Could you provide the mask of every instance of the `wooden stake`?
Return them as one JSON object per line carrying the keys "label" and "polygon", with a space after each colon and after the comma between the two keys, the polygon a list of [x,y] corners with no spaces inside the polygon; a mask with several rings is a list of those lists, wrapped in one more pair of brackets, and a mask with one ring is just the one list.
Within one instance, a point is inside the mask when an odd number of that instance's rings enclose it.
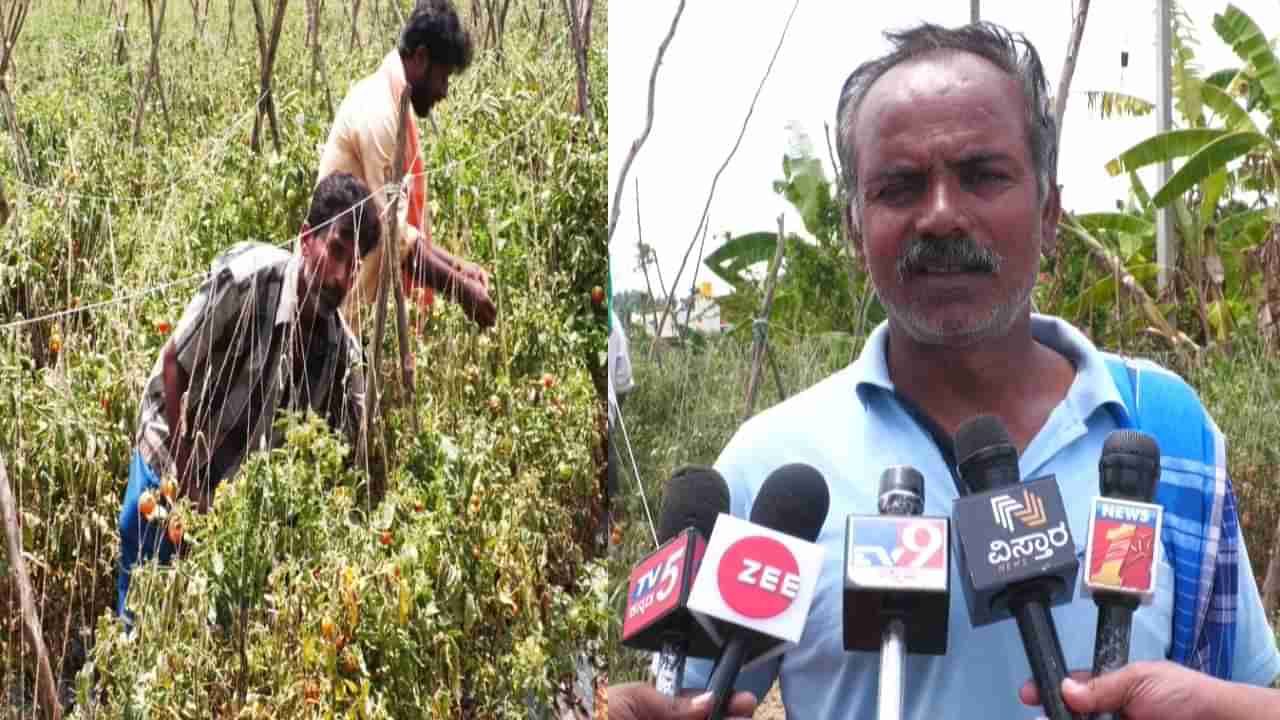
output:
{"label": "wooden stake", "polygon": [[32,590],[23,554],[15,500],[8,480],[3,457],[0,457],[0,512],[3,516],[8,554],[18,588],[23,632],[35,650],[37,658],[36,692],[38,703],[44,705],[45,717],[60,720],[62,715],[41,628],[35,610]]}
{"label": "wooden stake", "polygon": [[778,241],[765,286],[765,295],[760,316],[753,324],[752,364],[747,387],[746,408],[744,420],[750,418],[753,414],[762,366],[767,348],[767,323],[771,309],[778,272],[784,256],[785,239],[784,228],[784,215],[778,215]]}

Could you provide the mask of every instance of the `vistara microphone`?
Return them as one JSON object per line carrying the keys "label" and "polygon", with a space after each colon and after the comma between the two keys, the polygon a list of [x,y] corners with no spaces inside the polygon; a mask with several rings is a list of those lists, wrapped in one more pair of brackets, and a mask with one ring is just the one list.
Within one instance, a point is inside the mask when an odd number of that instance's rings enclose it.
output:
{"label": "vistara microphone", "polygon": [[[1094,676],[1119,669],[1128,663],[1132,616],[1139,605],[1150,601],[1155,587],[1157,560],[1161,545],[1162,506],[1152,503],[1160,472],[1160,450],[1154,438],[1144,433],[1120,429],[1110,434],[1105,441],[1099,464],[1101,497],[1094,497],[1086,553],[1086,585],[1099,609],[1095,640],[1093,671]],[[1115,715],[1106,713],[1094,716],[1111,720]]]}
{"label": "vistara microphone", "polygon": [[905,653],[943,655],[947,647],[949,604],[948,517],[923,517],[924,480],[919,471],[906,465],[887,468],[880,478],[879,516],[852,515],[847,519],[844,596],[844,641],[846,650],[880,652],[878,716],[881,720],[902,718]]}
{"label": "vistara microphone", "polygon": [[826,482],[817,470],[805,464],[789,464],[774,471],[765,481],[754,502],[748,522],[725,514],[718,518],[688,605],[708,630],[726,639],[707,685],[714,695],[712,720],[723,718],[740,670],[782,653],[798,644],[815,591],[824,556],[824,548],[814,543],[825,521],[830,500]]}
{"label": "vistara microphone", "polygon": [[972,624],[976,627],[1015,616],[1026,654],[1047,716],[1052,720],[1074,719],[1061,696],[1061,682],[1067,675],[1064,654],[1048,607],[1072,600],[1078,565],[1064,507],[1055,479],[1051,477],[1020,483],[1016,451],[1003,424],[995,416],[985,415],[967,421],[958,431],[955,440],[959,474],[973,494],[955,500],[952,514],[958,538],[961,575]]}
{"label": "vistara microphone", "polygon": [[723,477],[712,468],[690,466],[678,470],[666,485],[658,535],[661,547],[637,564],[631,573],[621,643],[632,648],[658,652],[655,687],[659,692],[674,697],[682,688],[685,661],[688,656],[710,658],[716,657],[718,645],[692,617],[687,606],[690,591],[717,516],[728,511],[730,506],[729,492]]}

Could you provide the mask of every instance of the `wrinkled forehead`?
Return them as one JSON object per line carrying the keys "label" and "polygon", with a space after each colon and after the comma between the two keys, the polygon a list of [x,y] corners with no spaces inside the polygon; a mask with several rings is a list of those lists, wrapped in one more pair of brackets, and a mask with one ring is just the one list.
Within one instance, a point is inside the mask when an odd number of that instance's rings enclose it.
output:
{"label": "wrinkled forehead", "polygon": [[853,120],[851,133],[859,164],[896,143],[910,144],[944,128],[954,131],[989,132],[1026,144],[1025,102],[1017,80],[989,60],[971,53],[947,49],[931,52],[896,65],[876,80],[868,90]]}

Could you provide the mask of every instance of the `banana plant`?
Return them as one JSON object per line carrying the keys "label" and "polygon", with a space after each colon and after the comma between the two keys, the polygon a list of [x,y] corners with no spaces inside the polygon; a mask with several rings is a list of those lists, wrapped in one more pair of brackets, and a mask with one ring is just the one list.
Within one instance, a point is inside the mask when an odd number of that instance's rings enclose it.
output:
{"label": "banana plant", "polygon": [[[1107,163],[1106,170],[1114,176],[1157,163],[1186,158],[1181,166],[1150,200],[1155,207],[1172,206],[1182,244],[1180,249],[1191,277],[1188,290],[1194,293],[1205,334],[1224,341],[1238,320],[1249,315],[1248,299],[1249,279],[1243,275],[1242,251],[1250,250],[1261,239],[1254,228],[1263,219],[1272,223],[1277,219],[1271,211],[1244,211],[1254,214],[1225,216],[1218,207],[1238,190],[1275,190],[1280,149],[1268,133],[1280,124],[1280,64],[1260,28],[1247,14],[1230,4],[1212,23],[1216,32],[1245,64],[1239,70],[1221,71],[1201,81],[1185,63],[1176,74],[1187,97],[1178,106],[1188,126],[1145,139]],[[1263,113],[1269,123],[1268,131],[1260,130],[1250,115],[1251,109]],[[1201,111],[1211,110],[1216,124],[1208,126]],[[1246,97],[1250,104],[1242,107],[1236,96]],[[1228,298],[1225,287],[1236,289]],[[1231,278],[1239,284],[1227,285]]]}

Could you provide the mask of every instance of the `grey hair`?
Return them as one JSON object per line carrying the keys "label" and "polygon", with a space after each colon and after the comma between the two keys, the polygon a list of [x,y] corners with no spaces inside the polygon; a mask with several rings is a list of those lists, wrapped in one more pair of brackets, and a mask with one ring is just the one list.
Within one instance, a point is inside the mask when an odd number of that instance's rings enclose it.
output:
{"label": "grey hair", "polygon": [[846,188],[854,208],[860,216],[862,201],[856,175],[856,149],[852,134],[858,111],[872,85],[893,67],[936,51],[949,50],[970,53],[986,59],[1019,82],[1025,99],[1027,136],[1041,202],[1047,197],[1051,182],[1056,181],[1057,145],[1056,123],[1048,98],[1048,85],[1038,53],[1022,33],[1013,33],[994,23],[983,22],[949,29],[927,22],[906,30],[884,33],[894,48],[887,54],[861,64],[847,78],[842,88],[837,108],[837,148]]}

